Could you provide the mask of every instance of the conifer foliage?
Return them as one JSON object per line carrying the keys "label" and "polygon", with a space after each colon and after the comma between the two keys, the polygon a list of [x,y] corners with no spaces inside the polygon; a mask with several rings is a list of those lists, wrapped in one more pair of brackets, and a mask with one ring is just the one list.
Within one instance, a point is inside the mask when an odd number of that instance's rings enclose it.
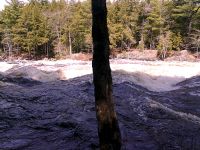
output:
{"label": "conifer foliage", "polygon": [[[92,20],[90,0],[81,1],[75,0],[30,0],[27,4],[19,0],[6,0],[9,2],[5,8],[0,12],[0,56],[10,57],[14,55],[25,55],[31,58],[44,57],[61,57],[69,54],[83,52],[92,52],[92,40],[91,36]],[[195,52],[197,49],[197,44],[193,44],[195,40],[193,35],[197,33],[196,31],[200,30],[200,4],[199,0],[117,0],[113,1],[107,1],[108,13],[108,23],[110,38],[110,45],[112,49],[128,50],[132,48],[143,49],[160,49],[163,37],[170,34],[168,39],[172,45],[166,49],[171,50],[176,50],[187,49]]]}

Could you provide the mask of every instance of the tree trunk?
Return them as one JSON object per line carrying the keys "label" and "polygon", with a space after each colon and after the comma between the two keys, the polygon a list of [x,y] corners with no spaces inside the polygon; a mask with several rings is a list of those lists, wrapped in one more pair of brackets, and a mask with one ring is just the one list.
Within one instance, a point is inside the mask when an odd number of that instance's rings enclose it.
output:
{"label": "tree trunk", "polygon": [[72,44],[70,30],[68,34],[70,35],[68,35],[69,37],[68,36],[69,40],[69,52],[71,57],[72,53]]}
{"label": "tree trunk", "polygon": [[92,64],[93,68],[93,77],[95,89],[95,96],[96,114],[98,122],[98,132],[100,144],[100,150],[121,150],[121,136],[116,115],[114,108],[114,104],[112,94],[112,79],[110,66],[109,61],[109,38],[107,24],[107,15],[106,0],[92,0],[92,14],[93,22],[92,26],[93,48],[93,60]]}
{"label": "tree trunk", "polygon": [[11,60],[12,52],[12,44],[9,44],[12,42],[7,42],[8,50],[8,54],[9,62]]}

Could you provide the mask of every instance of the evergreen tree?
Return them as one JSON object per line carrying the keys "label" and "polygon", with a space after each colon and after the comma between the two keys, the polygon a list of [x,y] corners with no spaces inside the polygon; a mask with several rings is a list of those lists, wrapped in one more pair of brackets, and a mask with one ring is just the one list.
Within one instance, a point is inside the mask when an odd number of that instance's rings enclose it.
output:
{"label": "evergreen tree", "polygon": [[11,1],[10,1],[9,5],[5,7],[5,9],[1,12],[1,16],[0,20],[1,24],[1,42],[3,46],[3,48],[6,53],[8,52],[8,54],[9,58],[12,54],[15,48],[14,45],[14,26],[16,25],[17,21],[17,20],[21,14],[21,9],[23,5],[17,0],[13,0]]}
{"label": "evergreen tree", "polygon": [[90,1],[87,1],[83,2],[78,2],[73,5],[71,9],[71,19],[68,26],[66,24],[65,27],[66,31],[70,32],[71,34],[72,44],[72,48],[74,52],[77,52],[86,51],[86,52],[91,49],[92,42],[91,37],[91,24]]}
{"label": "evergreen tree", "polygon": [[[69,0],[68,1],[62,0],[56,1],[58,0],[29,0],[28,3],[23,3],[19,0],[10,0],[8,4],[2,12],[0,12],[0,49],[8,56],[13,54],[25,54],[29,53],[29,56],[46,56],[48,57],[56,55],[56,57],[61,57],[69,54],[81,52],[91,52],[92,48],[91,28],[92,26],[90,7],[90,0],[85,1]],[[172,44],[172,50],[188,49],[193,50],[194,44],[192,44],[191,37],[195,30],[200,30],[200,6],[198,0],[128,0],[117,0],[113,1],[108,1],[108,24],[110,36],[110,44],[112,49],[117,49],[122,51],[131,49],[132,48],[138,48],[142,50],[147,49],[158,49],[161,40],[166,34],[170,32],[170,40]]]}
{"label": "evergreen tree", "polygon": [[174,22],[172,26],[172,30],[175,34],[176,33],[180,32],[181,36],[185,37],[184,38],[184,42],[186,46],[187,45],[189,44],[189,40],[188,38],[192,30],[200,28],[200,20],[199,22],[200,16],[200,6],[198,0],[173,0],[174,7],[173,9],[172,18]]}
{"label": "evergreen tree", "polygon": [[138,14],[138,9],[139,3],[135,1],[118,0],[108,5],[109,10],[108,17],[108,22],[110,33],[110,40],[112,47],[116,47],[124,49],[129,49],[135,45],[136,43],[136,31],[137,27],[136,26],[139,13]]}
{"label": "evergreen tree", "polygon": [[41,46],[48,42],[49,40],[47,33],[46,34],[47,28],[46,23],[46,19],[42,13],[42,10],[40,6],[41,6],[39,2],[35,0],[32,0],[29,5],[27,5],[23,8],[22,13],[22,14],[18,20],[15,28],[15,43],[20,45],[24,51],[28,52],[29,54],[29,56],[35,56],[39,55],[44,54],[44,50],[41,49]]}
{"label": "evergreen tree", "polygon": [[[144,24],[145,36],[145,42],[148,46],[148,48],[153,49],[155,49],[157,45],[159,40],[159,36],[165,32],[166,24],[165,25],[166,20],[165,4],[163,0],[153,0],[149,2],[147,6],[149,7],[148,13]],[[145,9],[147,9],[146,7]]]}

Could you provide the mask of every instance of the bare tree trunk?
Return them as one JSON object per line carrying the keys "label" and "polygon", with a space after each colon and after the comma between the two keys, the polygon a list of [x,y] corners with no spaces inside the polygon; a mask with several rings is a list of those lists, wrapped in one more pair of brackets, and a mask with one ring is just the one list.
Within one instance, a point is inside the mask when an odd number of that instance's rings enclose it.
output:
{"label": "bare tree trunk", "polygon": [[31,53],[30,46],[28,46],[28,48],[29,60],[31,57]]}
{"label": "bare tree trunk", "polygon": [[69,30],[69,47],[70,57],[72,54],[72,48],[71,35]]}
{"label": "bare tree trunk", "polygon": [[8,41],[7,43],[8,49],[8,54],[9,62],[11,60],[12,52],[12,43],[11,45]]}
{"label": "bare tree trunk", "polygon": [[112,94],[112,79],[110,66],[109,61],[109,38],[107,24],[107,15],[106,0],[92,0],[92,7],[93,23],[92,27],[93,47],[93,60],[92,64],[93,68],[93,77],[95,89],[95,96],[96,114],[98,122],[98,132],[100,144],[100,150],[121,150],[121,136],[116,115],[114,108],[114,104]]}
{"label": "bare tree trunk", "polygon": [[19,44],[17,44],[17,57],[19,54]]}
{"label": "bare tree trunk", "polygon": [[49,58],[49,54],[48,45],[49,42],[45,43],[45,49],[47,58]]}
{"label": "bare tree trunk", "polygon": [[56,26],[56,32],[58,40],[58,46],[57,44],[58,47],[58,51],[60,57],[61,55],[61,50],[60,46],[61,42],[60,37],[60,30],[58,26]]}

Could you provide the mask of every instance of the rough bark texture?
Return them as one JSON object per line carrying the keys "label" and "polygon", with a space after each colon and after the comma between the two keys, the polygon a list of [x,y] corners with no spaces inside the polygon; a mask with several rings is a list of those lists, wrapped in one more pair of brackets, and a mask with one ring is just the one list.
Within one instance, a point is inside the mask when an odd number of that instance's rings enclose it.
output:
{"label": "rough bark texture", "polygon": [[100,145],[101,150],[116,149],[120,149],[121,147],[121,137],[117,119],[116,114],[114,108],[114,104],[112,96],[112,79],[110,66],[109,61],[109,38],[107,24],[107,15],[106,0],[92,0],[92,4],[93,24],[92,28],[93,46],[93,75],[95,90],[95,96],[96,112],[98,123],[98,130]]}

